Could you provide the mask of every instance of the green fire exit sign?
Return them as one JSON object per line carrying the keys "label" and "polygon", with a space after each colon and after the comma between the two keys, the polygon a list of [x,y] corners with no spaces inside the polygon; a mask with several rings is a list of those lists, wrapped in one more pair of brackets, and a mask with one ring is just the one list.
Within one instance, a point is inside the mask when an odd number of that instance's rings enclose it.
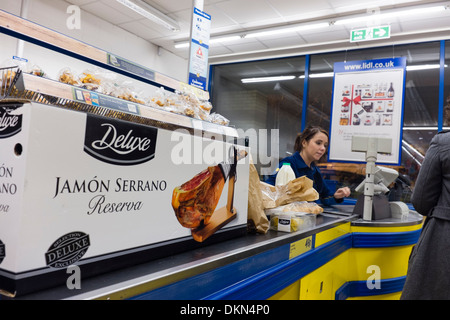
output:
{"label": "green fire exit sign", "polygon": [[351,30],[350,41],[350,42],[354,42],[365,41],[383,39],[390,38],[390,26],[381,26],[379,27],[373,27],[357,29]]}

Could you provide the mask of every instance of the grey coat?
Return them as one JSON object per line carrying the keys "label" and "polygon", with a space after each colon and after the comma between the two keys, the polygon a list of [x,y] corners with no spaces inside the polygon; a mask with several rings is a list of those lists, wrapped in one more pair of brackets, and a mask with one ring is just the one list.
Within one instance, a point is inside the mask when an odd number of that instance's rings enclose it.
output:
{"label": "grey coat", "polygon": [[406,280],[402,294],[401,299],[450,299],[450,132],[442,132],[433,137],[416,181],[411,201],[417,212],[427,217],[426,218],[420,237],[410,256]]}

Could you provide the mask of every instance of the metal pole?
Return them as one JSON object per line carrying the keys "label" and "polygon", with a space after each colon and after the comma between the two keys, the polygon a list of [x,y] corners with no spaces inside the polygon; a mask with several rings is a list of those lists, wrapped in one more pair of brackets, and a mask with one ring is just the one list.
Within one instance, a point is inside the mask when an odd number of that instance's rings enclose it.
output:
{"label": "metal pole", "polygon": [[367,148],[366,157],[366,177],[364,189],[364,204],[363,219],[368,221],[372,220],[372,213],[374,190],[374,176],[376,167],[375,163],[377,159],[377,151],[378,147],[377,138],[369,137]]}
{"label": "metal pole", "polygon": [[[28,8],[29,7],[28,2],[30,1],[26,0],[22,0],[21,3],[21,5],[20,16],[25,19],[27,18]],[[17,40],[16,52],[16,56],[21,58],[23,57],[24,41],[20,39]]]}

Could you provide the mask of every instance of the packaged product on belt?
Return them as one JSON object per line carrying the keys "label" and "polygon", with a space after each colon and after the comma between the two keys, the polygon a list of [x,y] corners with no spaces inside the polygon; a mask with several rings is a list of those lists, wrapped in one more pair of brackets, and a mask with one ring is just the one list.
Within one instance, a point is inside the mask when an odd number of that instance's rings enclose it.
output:
{"label": "packaged product on belt", "polygon": [[290,232],[303,231],[311,228],[315,226],[316,220],[316,215],[310,213],[300,212],[284,212],[273,214],[270,219],[270,229],[275,231]]}

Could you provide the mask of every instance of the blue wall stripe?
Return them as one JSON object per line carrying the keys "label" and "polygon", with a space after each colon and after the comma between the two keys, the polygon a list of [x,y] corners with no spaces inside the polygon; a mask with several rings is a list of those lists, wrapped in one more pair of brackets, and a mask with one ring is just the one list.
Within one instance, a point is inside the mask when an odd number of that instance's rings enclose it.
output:
{"label": "blue wall stripe", "polygon": [[380,289],[375,288],[371,289],[367,286],[367,281],[354,281],[348,282],[344,284],[336,291],[335,296],[335,300],[344,300],[350,297],[357,297],[379,295],[393,293],[402,291],[406,279],[406,276],[400,277],[380,280]]}
{"label": "blue wall stripe", "polygon": [[387,247],[391,247],[407,245],[411,245],[416,243],[421,233],[421,229],[406,232],[384,233],[362,233],[356,232],[352,234],[353,242],[353,248],[366,248]]}

